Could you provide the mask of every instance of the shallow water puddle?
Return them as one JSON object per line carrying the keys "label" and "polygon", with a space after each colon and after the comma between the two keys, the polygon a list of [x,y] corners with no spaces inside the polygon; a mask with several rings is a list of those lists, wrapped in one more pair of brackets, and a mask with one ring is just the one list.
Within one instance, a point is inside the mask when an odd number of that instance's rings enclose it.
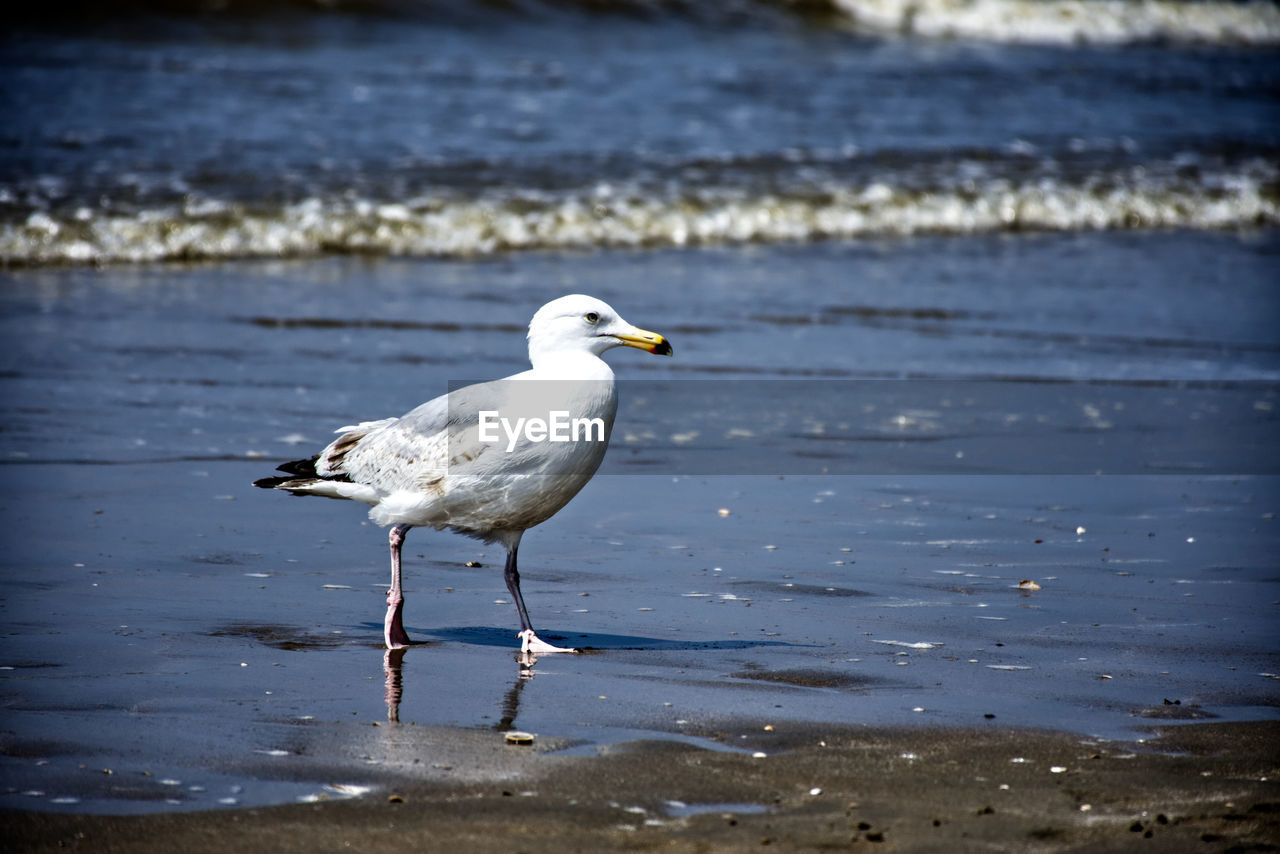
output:
{"label": "shallow water puddle", "polygon": [[709,814],[763,814],[770,811],[770,807],[761,804],[749,803],[718,803],[690,804],[680,801],[670,800],[663,803],[663,810],[669,816],[675,818],[686,818],[698,815]]}

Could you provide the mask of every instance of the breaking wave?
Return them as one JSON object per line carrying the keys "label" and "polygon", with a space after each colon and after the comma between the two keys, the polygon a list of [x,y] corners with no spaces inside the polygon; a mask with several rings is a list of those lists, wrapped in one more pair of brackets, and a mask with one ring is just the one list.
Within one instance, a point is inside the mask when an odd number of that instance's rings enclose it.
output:
{"label": "breaking wave", "polygon": [[70,27],[114,22],[140,15],[187,16],[205,20],[241,20],[293,14],[305,16],[369,16],[411,21],[453,22],[482,27],[502,18],[553,19],[559,16],[620,16],[639,19],[678,18],[713,27],[748,25],[769,27],[800,17],[819,25],[830,25],[867,34],[1017,43],[1078,44],[1179,43],[1264,46],[1280,44],[1280,8],[1271,0],[714,0],[389,0],[123,0],[107,4],[82,0],[63,0],[52,4],[20,5],[11,12],[16,21],[36,21],[45,26]]}
{"label": "breaking wave", "polygon": [[1236,45],[1274,45],[1280,43],[1280,5],[1262,0],[1239,2],[1180,0],[831,0],[833,6],[846,16],[855,29],[875,34],[900,34],[931,38],[968,39],[1015,43],[1080,44],[1119,44],[1157,42],[1182,42]]}
{"label": "breaking wave", "polygon": [[0,259],[6,266],[171,261],[303,256],[329,253],[461,257],[517,251],[793,242],[909,235],[1165,228],[1232,229],[1280,225],[1280,165],[1261,155],[1227,163],[1188,156],[1161,161],[1091,168],[1019,158],[963,157],[897,169],[866,161],[729,164],[720,169],[687,166],[676,175],[600,183],[576,189],[491,188],[470,194],[456,190],[426,191],[412,198],[351,198],[349,194],[313,195],[293,203],[233,202],[194,198],[127,211],[74,207],[35,210],[0,227]]}

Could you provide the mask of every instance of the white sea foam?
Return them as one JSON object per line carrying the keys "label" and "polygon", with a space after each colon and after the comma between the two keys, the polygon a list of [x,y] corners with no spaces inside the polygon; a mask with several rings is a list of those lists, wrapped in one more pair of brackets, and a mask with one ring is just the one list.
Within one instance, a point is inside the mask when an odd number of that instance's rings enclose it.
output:
{"label": "white sea foam", "polygon": [[64,216],[39,210],[23,221],[0,225],[0,264],[21,265],[136,262],[318,255],[331,252],[423,256],[480,256],[521,250],[771,243],[922,234],[975,234],[1017,231],[1061,231],[1160,228],[1223,229],[1280,225],[1280,199],[1274,191],[1280,168],[1261,157],[1230,166],[1195,168],[1191,177],[1174,162],[1105,169],[1070,179],[1046,173],[973,179],[961,163],[923,183],[915,178],[889,175],[866,182],[839,178],[795,191],[753,190],[734,185],[687,186],[655,192],[641,187],[603,199],[592,190],[552,193],[511,190],[473,198],[423,198],[397,204],[311,198],[271,210],[227,205],[210,214],[184,207],[146,209],[132,214],[70,212]]}
{"label": "white sea foam", "polygon": [[1266,0],[1244,2],[1177,0],[832,0],[834,6],[859,30],[877,33],[896,33],[935,38],[956,38],[1018,43],[1079,44],[1119,44],[1156,41],[1260,45],[1280,44],[1280,6]]}

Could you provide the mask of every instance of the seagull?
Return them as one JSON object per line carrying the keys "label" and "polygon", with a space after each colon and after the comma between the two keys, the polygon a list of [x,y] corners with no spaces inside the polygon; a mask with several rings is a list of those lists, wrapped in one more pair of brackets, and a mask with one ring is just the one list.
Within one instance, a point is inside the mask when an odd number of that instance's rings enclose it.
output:
{"label": "seagull", "polygon": [[401,546],[412,527],[447,529],[506,548],[504,578],[518,611],[522,654],[573,652],[537,638],[520,591],[517,555],[523,532],[555,515],[591,479],[604,457],[618,404],[613,372],[601,355],[620,345],[670,357],[674,351],[665,337],[627,324],[607,302],[576,293],[546,303],[532,317],[527,336],[531,369],[500,380],[461,387],[418,406],[401,417],[359,423],[337,429],[338,438],[313,457],[278,466],[285,475],[258,479],[253,485],[287,492],[357,501],[372,505],[368,518],[389,530],[391,578],[383,636],[388,649],[404,649],[411,643],[402,621]]}

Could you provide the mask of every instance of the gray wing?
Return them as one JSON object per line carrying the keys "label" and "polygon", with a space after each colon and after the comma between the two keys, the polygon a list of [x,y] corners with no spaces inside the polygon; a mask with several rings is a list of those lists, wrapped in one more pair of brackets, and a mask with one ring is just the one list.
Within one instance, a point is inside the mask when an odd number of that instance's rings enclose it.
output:
{"label": "gray wing", "polygon": [[316,464],[316,472],[325,478],[343,477],[353,482],[372,486],[383,494],[405,490],[420,492],[432,492],[446,473],[466,474],[486,452],[496,453],[494,444],[479,441],[476,428],[479,410],[502,408],[509,386],[500,380],[463,387],[422,404],[401,417],[351,426],[322,452]]}

